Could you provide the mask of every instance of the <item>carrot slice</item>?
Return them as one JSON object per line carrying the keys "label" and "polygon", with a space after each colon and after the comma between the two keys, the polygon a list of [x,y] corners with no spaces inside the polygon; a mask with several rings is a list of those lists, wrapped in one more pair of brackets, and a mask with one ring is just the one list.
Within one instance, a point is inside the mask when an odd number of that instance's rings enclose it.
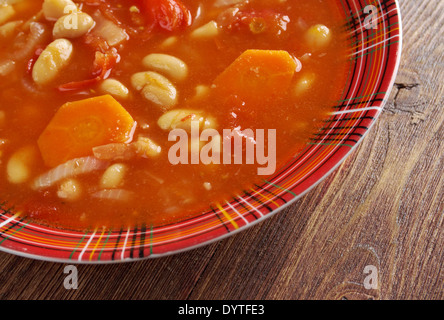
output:
{"label": "carrot slice", "polygon": [[65,103],[57,112],[39,138],[38,143],[45,164],[50,167],[54,167],[67,161],[76,158],[92,155],[92,148],[110,143],[116,143],[129,142],[132,138],[135,126],[135,122],[131,116],[122,106],[122,105],[109,95],[105,95],[84,100]]}
{"label": "carrot slice", "polygon": [[281,95],[286,93],[290,85],[297,67],[296,62],[287,51],[275,50],[247,50],[242,54],[228,67],[218,76],[214,82],[216,86],[216,91],[226,95],[236,95],[246,103],[255,104]]}

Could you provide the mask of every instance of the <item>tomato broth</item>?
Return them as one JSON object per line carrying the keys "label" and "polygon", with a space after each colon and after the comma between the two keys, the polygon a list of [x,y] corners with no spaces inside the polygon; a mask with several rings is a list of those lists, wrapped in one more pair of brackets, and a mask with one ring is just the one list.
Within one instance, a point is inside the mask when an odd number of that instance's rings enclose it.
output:
{"label": "tomato broth", "polygon": [[[178,142],[168,138],[173,129],[182,129],[190,135],[190,123],[197,123],[200,133],[205,129],[216,130],[224,140],[223,129],[239,133],[243,130],[276,130],[276,168],[282,166],[300,151],[319,129],[340,97],[346,80],[346,44],[341,13],[335,0],[304,1],[290,0],[82,0],[7,0],[0,8],[0,198],[34,221],[52,226],[72,229],[117,228],[144,224],[154,226],[164,225],[198,214],[268,178],[257,174],[261,164],[172,164],[168,152]],[[200,149],[206,142],[194,141]]]}

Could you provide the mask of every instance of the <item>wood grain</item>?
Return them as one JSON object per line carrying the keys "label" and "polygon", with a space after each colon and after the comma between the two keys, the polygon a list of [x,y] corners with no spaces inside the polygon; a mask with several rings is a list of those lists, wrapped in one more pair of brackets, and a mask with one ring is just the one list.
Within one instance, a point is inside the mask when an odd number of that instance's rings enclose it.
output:
{"label": "wood grain", "polygon": [[[63,289],[64,265],[30,260],[0,253],[0,299],[346,299],[444,299],[444,293],[444,110],[444,44],[440,36],[444,33],[444,2],[440,0],[421,1],[405,0],[401,2],[404,26],[404,40],[403,61],[389,102],[373,129],[356,151],[326,180],[306,196],[284,211],[262,223],[230,238],[196,250],[170,257],[128,264],[96,266],[79,266],[79,287],[76,291]],[[378,288],[370,290],[364,288],[364,267],[372,264],[378,268]]]}

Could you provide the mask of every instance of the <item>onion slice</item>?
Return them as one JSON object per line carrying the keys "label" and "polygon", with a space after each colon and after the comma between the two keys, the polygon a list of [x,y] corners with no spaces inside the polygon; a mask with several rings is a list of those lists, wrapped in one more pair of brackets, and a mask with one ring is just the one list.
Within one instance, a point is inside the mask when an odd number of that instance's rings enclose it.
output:
{"label": "onion slice", "polygon": [[34,180],[32,187],[34,190],[38,190],[50,187],[62,180],[68,178],[88,173],[95,171],[103,170],[107,168],[109,164],[107,161],[99,160],[94,157],[90,156],[71,160],[41,175]]}
{"label": "onion slice", "polygon": [[94,193],[92,195],[93,198],[108,200],[121,201],[128,201],[132,198],[133,194],[133,192],[127,190],[121,189],[105,189]]}

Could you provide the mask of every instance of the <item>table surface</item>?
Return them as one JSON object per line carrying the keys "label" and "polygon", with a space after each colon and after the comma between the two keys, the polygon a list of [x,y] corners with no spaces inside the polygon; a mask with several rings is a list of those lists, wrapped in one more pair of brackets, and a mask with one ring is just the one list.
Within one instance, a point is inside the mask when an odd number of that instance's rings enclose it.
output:
{"label": "table surface", "polygon": [[[444,299],[444,293],[444,146],[444,40],[444,1],[438,0],[422,1],[400,0],[404,29],[404,45],[402,62],[395,86],[383,113],[371,131],[353,154],[332,174],[314,190],[281,213],[237,235],[199,249],[169,257],[117,265],[78,265],[78,290],[66,290],[64,286],[64,265],[32,260],[0,253],[0,299],[261,299],[265,300],[284,299]],[[364,284],[370,275],[377,276],[377,288],[368,290]],[[375,266],[366,275],[366,266]]]}

